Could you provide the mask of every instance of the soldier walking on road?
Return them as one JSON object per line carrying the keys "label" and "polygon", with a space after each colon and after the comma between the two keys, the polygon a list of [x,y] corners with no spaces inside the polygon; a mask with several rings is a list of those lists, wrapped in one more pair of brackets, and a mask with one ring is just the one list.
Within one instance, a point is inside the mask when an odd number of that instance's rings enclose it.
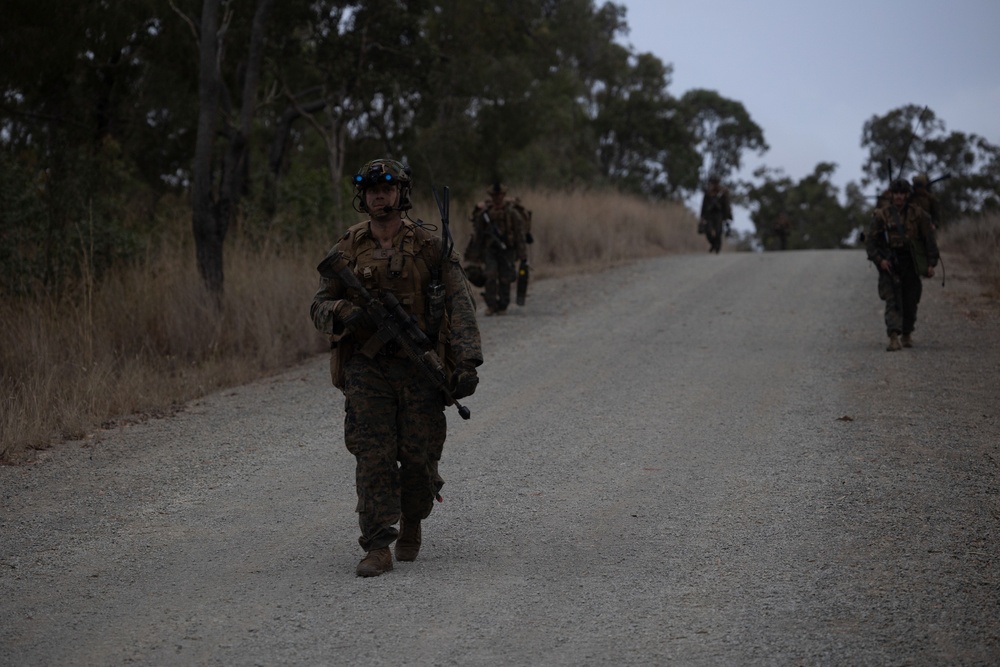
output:
{"label": "soldier walking on road", "polygon": [[396,160],[378,159],[365,164],[355,177],[355,206],[370,218],[349,228],[327,256],[356,277],[356,281],[323,274],[309,312],[316,328],[330,337],[332,346],[331,369],[333,384],[345,394],[345,446],[356,458],[357,509],[361,534],[359,542],[366,554],[355,570],[360,577],[378,576],[393,568],[389,545],[394,542],[397,561],[415,561],[421,544],[421,522],[429,516],[443,483],[438,468],[446,435],[446,392],[417,371],[412,358],[393,340],[385,340],[383,327],[376,331],[364,293],[391,304],[390,294],[404,310],[404,317],[419,328],[444,364],[445,380],[453,400],[473,394],[478,383],[477,368],[483,361],[474,303],[457,255],[439,235],[432,234],[423,223],[410,221],[405,212],[410,209],[411,172]]}
{"label": "soldier walking on road", "polygon": [[728,223],[732,218],[731,204],[728,189],[721,185],[719,177],[714,175],[709,178],[709,183],[704,192],[700,216],[701,220],[705,223],[705,233],[710,245],[709,251],[718,254],[721,249],[722,239]]}
{"label": "soldier walking on road", "polygon": [[885,322],[889,342],[887,351],[896,351],[904,347],[912,347],[912,335],[915,325],[918,306],[922,291],[921,277],[933,277],[939,256],[934,229],[928,214],[910,201],[911,186],[905,179],[898,179],[890,185],[890,200],[888,205],[875,208],[866,239],[867,256],[879,270],[878,295],[885,303]]}
{"label": "soldier walking on road", "polygon": [[526,234],[527,222],[520,206],[506,197],[506,188],[498,182],[487,191],[490,199],[477,207],[473,214],[473,232],[466,255],[470,259],[481,262],[483,266],[484,297],[487,305],[486,315],[504,315],[509,307],[511,286],[518,278],[518,262],[527,272],[527,241]]}

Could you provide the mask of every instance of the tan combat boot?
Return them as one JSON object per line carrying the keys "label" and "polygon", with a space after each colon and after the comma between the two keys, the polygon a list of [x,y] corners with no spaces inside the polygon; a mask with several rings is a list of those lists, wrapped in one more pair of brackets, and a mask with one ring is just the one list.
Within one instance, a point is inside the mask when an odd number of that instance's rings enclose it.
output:
{"label": "tan combat boot", "polygon": [[905,333],[901,337],[901,343],[902,347],[907,348],[912,348],[913,344],[911,334]]}
{"label": "tan combat boot", "polygon": [[397,561],[414,561],[417,557],[421,543],[421,525],[420,521],[410,521],[401,516],[399,534],[395,546],[395,553]]}
{"label": "tan combat boot", "polygon": [[368,552],[364,559],[360,561],[356,569],[356,575],[363,577],[371,577],[378,576],[393,569],[392,556],[388,547],[383,547]]}
{"label": "tan combat boot", "polygon": [[899,351],[902,347],[898,333],[891,333],[890,336],[890,341],[886,349],[888,351]]}

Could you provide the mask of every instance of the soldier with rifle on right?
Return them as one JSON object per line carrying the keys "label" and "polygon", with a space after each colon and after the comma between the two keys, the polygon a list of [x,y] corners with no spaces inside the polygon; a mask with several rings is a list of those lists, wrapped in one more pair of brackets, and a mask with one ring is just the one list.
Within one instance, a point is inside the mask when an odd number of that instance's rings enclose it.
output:
{"label": "soldier with rifle on right", "polygon": [[890,184],[888,205],[875,207],[866,238],[867,257],[879,270],[878,295],[885,303],[885,322],[889,343],[886,351],[895,351],[913,346],[912,337],[922,290],[921,277],[932,277],[940,257],[933,225],[927,212],[909,200],[913,191],[909,182],[898,177]]}

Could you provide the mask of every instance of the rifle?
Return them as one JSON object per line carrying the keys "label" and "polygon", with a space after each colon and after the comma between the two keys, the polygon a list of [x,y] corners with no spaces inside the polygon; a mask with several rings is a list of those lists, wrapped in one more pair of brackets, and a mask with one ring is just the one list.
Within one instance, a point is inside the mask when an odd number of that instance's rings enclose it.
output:
{"label": "rifle", "polygon": [[448,187],[444,186],[442,192],[442,198],[439,199],[436,187],[432,185],[432,191],[440,213],[442,225],[442,253],[437,266],[431,268],[431,281],[428,287],[428,313],[430,328],[435,337],[444,318],[446,306],[446,290],[442,281],[443,268],[453,249],[454,243],[450,233],[449,220],[450,197]]}
{"label": "rifle", "polygon": [[486,230],[490,238],[500,250],[500,256],[505,268],[512,270],[514,268],[506,253],[508,246],[495,222],[491,219],[486,210],[484,210],[481,215],[486,225]]}
{"label": "rifle", "polygon": [[325,279],[339,279],[347,289],[355,290],[364,303],[363,310],[375,326],[374,343],[367,343],[361,351],[370,357],[386,343],[394,342],[404,351],[407,357],[433,385],[443,392],[447,405],[454,404],[462,418],[468,420],[471,414],[470,410],[455,399],[448,385],[443,363],[431,347],[431,342],[416,324],[414,318],[406,312],[396,297],[390,292],[383,293],[381,300],[373,296],[362,284],[348,265],[342,251],[337,250],[326,257],[316,268]]}
{"label": "rifle", "polygon": [[486,224],[486,229],[494,243],[503,251],[507,251],[507,245],[499,229],[490,217],[487,211],[484,210],[481,215]]}

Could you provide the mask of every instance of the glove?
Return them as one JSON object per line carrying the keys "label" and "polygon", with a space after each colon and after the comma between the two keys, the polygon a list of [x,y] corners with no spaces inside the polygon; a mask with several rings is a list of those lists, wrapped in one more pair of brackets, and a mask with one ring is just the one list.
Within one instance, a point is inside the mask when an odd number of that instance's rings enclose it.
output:
{"label": "glove", "polygon": [[532,244],[534,240],[532,234],[529,232],[525,234],[525,240],[526,244]]}
{"label": "glove", "polygon": [[469,364],[463,364],[458,367],[453,375],[451,391],[452,397],[457,400],[464,398],[473,394],[478,384],[479,380],[475,367]]}
{"label": "glove", "polygon": [[343,335],[346,329],[354,329],[367,323],[368,318],[364,310],[345,299],[323,302],[319,307],[317,315],[317,321],[323,324],[319,329],[324,333],[337,336]]}

